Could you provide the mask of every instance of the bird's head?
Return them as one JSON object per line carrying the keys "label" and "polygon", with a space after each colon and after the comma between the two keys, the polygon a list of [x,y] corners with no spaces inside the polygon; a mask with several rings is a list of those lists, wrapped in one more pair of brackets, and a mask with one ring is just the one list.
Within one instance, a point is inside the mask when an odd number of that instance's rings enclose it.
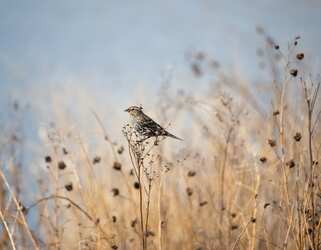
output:
{"label": "bird's head", "polygon": [[141,114],[142,113],[142,109],[144,108],[136,106],[135,106],[131,106],[125,110],[124,111],[129,113],[131,115],[135,117]]}

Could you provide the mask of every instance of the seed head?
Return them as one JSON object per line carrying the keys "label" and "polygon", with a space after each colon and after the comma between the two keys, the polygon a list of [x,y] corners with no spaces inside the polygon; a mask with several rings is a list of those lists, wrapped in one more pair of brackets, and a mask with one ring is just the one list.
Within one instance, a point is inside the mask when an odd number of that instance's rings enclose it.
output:
{"label": "seed head", "polygon": [[302,137],[301,133],[297,132],[294,137],[293,137],[295,141],[299,142],[300,141]]}
{"label": "seed head", "polygon": [[99,156],[95,156],[93,159],[93,164],[97,164],[101,162],[101,157]]}
{"label": "seed head", "polygon": [[303,60],[304,58],[304,53],[298,53],[296,56],[297,59],[299,60]]}
{"label": "seed head", "polygon": [[188,170],[187,176],[190,177],[194,177],[196,174],[196,172],[191,170],[189,172]]}
{"label": "seed head", "polygon": [[295,167],[295,163],[294,160],[290,160],[285,164],[290,168],[291,168]]}
{"label": "seed head", "polygon": [[70,192],[71,191],[73,190],[73,184],[71,183],[69,183],[65,185],[65,189]]}
{"label": "seed head", "polygon": [[120,146],[117,151],[119,153],[117,154],[122,154],[124,151],[124,147],[122,146]]}
{"label": "seed head", "polygon": [[120,193],[118,188],[112,188],[112,190],[111,190],[113,194],[114,197],[119,195]]}
{"label": "seed head", "polygon": [[268,139],[268,143],[271,147],[275,147],[276,145],[276,141],[272,139]]}
{"label": "seed head", "polygon": [[260,157],[260,159],[261,163],[265,163],[267,160],[268,159],[264,156]]}
{"label": "seed head", "polygon": [[139,189],[140,187],[140,186],[139,182],[135,182],[134,185],[134,186],[135,189]]}
{"label": "seed head", "polygon": [[292,69],[291,68],[290,73],[293,77],[296,77],[298,73],[298,70],[296,69]]}
{"label": "seed head", "polygon": [[66,148],[64,146],[62,149],[63,154],[66,155],[68,154],[68,152]]}
{"label": "seed head", "polygon": [[64,170],[66,168],[66,164],[62,161],[59,161],[58,163],[58,167],[60,170]]}
{"label": "seed head", "polygon": [[192,196],[193,195],[193,191],[192,188],[188,187],[186,188],[186,192],[188,196]]}
{"label": "seed head", "polygon": [[113,169],[117,171],[121,171],[122,166],[120,162],[115,161],[113,165]]}
{"label": "seed head", "polygon": [[208,204],[208,202],[207,201],[203,201],[199,203],[199,206],[202,207]]}
{"label": "seed head", "polygon": [[51,163],[52,161],[51,155],[50,157],[49,155],[45,157],[45,162],[47,163]]}

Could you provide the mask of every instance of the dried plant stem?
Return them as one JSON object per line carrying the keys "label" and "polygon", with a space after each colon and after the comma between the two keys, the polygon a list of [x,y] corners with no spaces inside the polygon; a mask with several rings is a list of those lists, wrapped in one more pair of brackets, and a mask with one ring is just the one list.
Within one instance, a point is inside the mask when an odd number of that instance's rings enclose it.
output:
{"label": "dried plant stem", "polygon": [[32,234],[28,224],[22,211],[18,200],[17,199],[6,178],[2,171],[0,169],[0,175],[6,186],[9,192],[15,203],[17,209],[22,221],[22,225],[23,224],[28,235],[33,245],[34,249],[40,250],[40,248],[37,243],[36,240]]}
{"label": "dried plant stem", "polygon": [[13,250],[17,250],[16,249],[13,237],[10,231],[7,221],[6,221],[4,216],[0,208],[0,218],[3,224],[9,238],[11,246]]}
{"label": "dried plant stem", "polygon": [[79,205],[71,199],[67,197],[59,195],[49,195],[51,196],[44,197],[38,200],[27,208],[26,207],[27,211],[37,206],[41,203],[50,200],[57,200],[55,199],[65,200],[69,202],[72,205],[79,211],[84,215],[92,222],[94,223],[94,225],[98,227],[101,232],[105,237],[104,238],[107,242],[111,244],[110,237],[111,239],[111,237],[107,235],[107,234],[99,224],[99,220],[98,220],[94,218],[85,210]]}
{"label": "dried plant stem", "polygon": [[144,218],[143,213],[144,209],[143,206],[143,189],[144,187],[142,179],[142,175],[143,161],[140,156],[137,155],[133,149],[131,143],[130,138],[127,138],[128,142],[128,146],[131,163],[138,181],[139,185],[139,209],[140,219],[141,237],[141,241],[143,250],[147,249],[146,240],[146,234],[144,224]]}
{"label": "dried plant stem", "polygon": [[[317,84],[316,89],[313,89],[313,83],[312,81],[312,86],[310,90],[311,95],[312,93],[312,99],[309,95],[305,80],[301,80],[302,83],[305,96],[306,106],[307,104],[308,120],[308,128],[307,126],[308,134],[308,146],[309,162],[310,168],[309,185],[310,193],[309,191],[310,197],[310,202],[312,218],[312,223],[315,223],[315,212],[316,208],[315,201],[315,195],[314,170],[315,170],[314,166],[313,145],[312,147],[313,141],[313,136],[314,126],[312,122],[315,104],[317,99],[320,87],[320,82]],[[317,249],[318,245],[315,227],[313,227],[312,232],[312,245],[313,249]]]}
{"label": "dried plant stem", "polygon": [[149,179],[148,182],[148,188],[147,199],[146,214],[145,225],[146,243],[147,244],[148,231],[148,227],[150,212],[150,205],[151,197],[152,183],[152,179]]}
{"label": "dried plant stem", "polygon": [[[256,233],[257,229],[256,227],[257,223],[256,216],[257,218],[257,213],[258,199],[256,198],[254,200],[255,203],[254,208],[252,214],[252,219],[256,220],[252,227],[252,235],[251,233],[252,238],[249,249],[255,250],[256,240]],[[255,186],[255,188],[254,190],[255,196],[257,196],[259,191],[261,179],[256,167],[255,169],[256,169],[255,173],[254,171],[256,180]]]}
{"label": "dried plant stem", "polygon": [[162,189],[162,177],[161,175],[158,181],[158,199],[157,203],[158,207],[158,224],[159,244],[159,250],[161,250],[163,245],[163,241],[162,226],[162,209],[161,205]]}
{"label": "dried plant stem", "polygon": [[286,199],[287,209],[289,212],[289,205],[290,201],[289,200],[289,196],[287,176],[285,163],[285,159],[286,151],[285,153],[286,143],[286,139],[284,122],[285,118],[285,98],[287,87],[289,80],[285,78],[285,81],[282,87],[282,90],[280,104],[280,125],[279,123],[280,129],[280,136],[281,156],[281,164],[283,175],[283,185],[285,197]]}
{"label": "dried plant stem", "polygon": [[140,217],[141,227],[142,241],[143,250],[147,249],[146,242],[146,233],[144,229],[144,224],[143,207],[143,194],[142,185],[143,187],[142,180],[142,167],[140,163],[138,161],[138,174],[139,192],[139,199]]}
{"label": "dried plant stem", "polygon": [[233,245],[232,250],[236,249],[237,246],[242,236],[246,230],[248,226],[251,221],[252,220],[249,220],[246,225],[245,225],[235,241]]}

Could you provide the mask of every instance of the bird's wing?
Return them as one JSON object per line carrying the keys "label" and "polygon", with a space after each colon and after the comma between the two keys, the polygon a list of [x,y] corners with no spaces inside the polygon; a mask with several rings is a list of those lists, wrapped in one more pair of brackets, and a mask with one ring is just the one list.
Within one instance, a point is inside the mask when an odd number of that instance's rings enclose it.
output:
{"label": "bird's wing", "polygon": [[151,130],[155,131],[160,130],[164,130],[161,126],[152,119],[146,115],[145,115],[143,123],[144,125],[145,126]]}

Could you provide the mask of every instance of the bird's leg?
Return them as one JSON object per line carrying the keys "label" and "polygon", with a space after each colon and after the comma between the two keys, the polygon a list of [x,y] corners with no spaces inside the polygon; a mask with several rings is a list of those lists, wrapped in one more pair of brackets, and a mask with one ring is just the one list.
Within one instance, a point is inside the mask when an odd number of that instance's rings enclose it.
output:
{"label": "bird's leg", "polygon": [[150,137],[146,137],[144,138],[143,138],[139,140],[137,140],[137,143],[141,144],[142,143]]}

